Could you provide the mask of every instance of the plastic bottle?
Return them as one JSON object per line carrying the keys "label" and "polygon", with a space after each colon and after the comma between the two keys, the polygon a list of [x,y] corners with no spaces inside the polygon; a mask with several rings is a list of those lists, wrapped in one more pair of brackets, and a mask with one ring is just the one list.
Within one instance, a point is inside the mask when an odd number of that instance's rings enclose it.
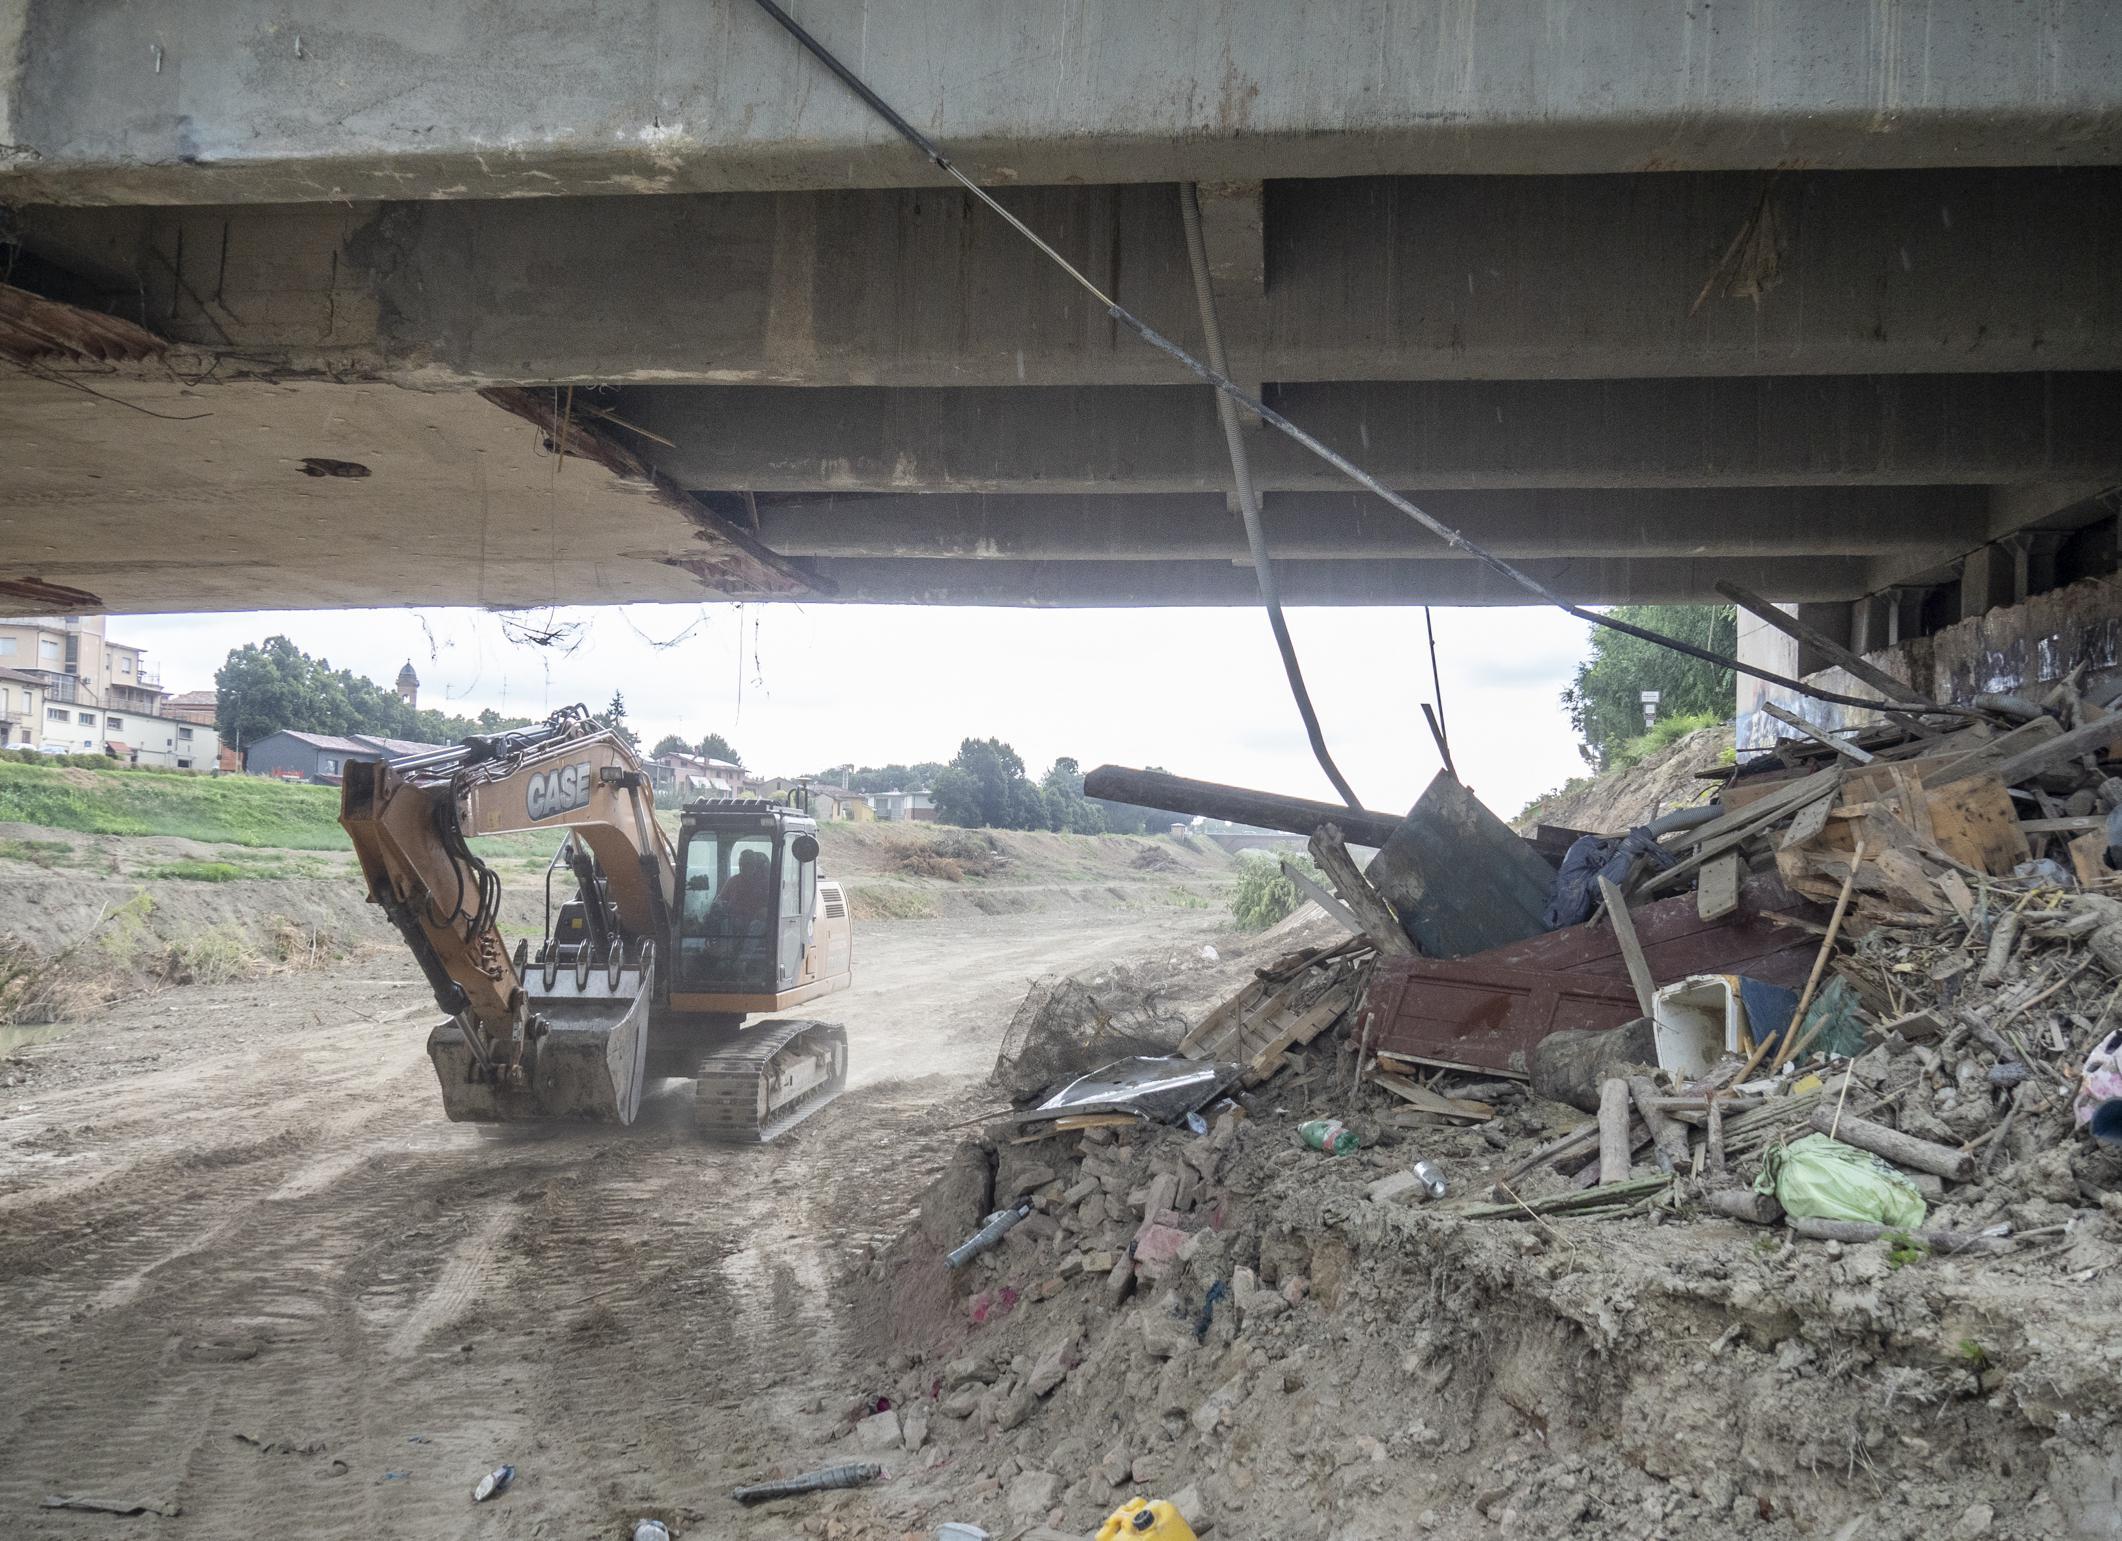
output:
{"label": "plastic bottle", "polygon": [[1356,1151],[1360,1145],[1360,1137],[1337,1119],[1314,1119],[1301,1124],[1298,1132],[1309,1147],[1333,1155],[1344,1155]]}

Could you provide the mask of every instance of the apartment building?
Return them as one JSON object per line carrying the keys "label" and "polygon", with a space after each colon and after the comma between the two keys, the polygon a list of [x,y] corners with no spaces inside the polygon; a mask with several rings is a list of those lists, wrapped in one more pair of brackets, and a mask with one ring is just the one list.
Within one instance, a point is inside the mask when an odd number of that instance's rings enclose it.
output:
{"label": "apartment building", "polygon": [[0,747],[113,757],[128,763],[171,769],[215,770],[220,759],[220,745],[211,721],[172,714],[165,706],[168,695],[141,648],[109,639],[103,615],[0,619]]}

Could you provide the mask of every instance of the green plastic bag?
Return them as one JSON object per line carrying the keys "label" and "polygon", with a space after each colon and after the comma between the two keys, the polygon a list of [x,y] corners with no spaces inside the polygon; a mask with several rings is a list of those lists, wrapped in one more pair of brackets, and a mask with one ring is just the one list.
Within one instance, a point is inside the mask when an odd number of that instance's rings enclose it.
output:
{"label": "green plastic bag", "polygon": [[1815,1133],[1768,1153],[1754,1189],[1774,1195],[1790,1216],[1877,1223],[1903,1230],[1921,1227],[1928,1213],[1920,1193],[1909,1179],[1877,1156]]}

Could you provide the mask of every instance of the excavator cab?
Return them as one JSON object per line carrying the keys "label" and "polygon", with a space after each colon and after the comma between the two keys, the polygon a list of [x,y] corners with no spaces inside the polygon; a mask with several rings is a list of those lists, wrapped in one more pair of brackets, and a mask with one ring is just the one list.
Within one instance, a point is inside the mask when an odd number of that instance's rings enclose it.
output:
{"label": "excavator cab", "polygon": [[786,805],[739,799],[711,799],[687,804],[681,815],[676,960],[670,984],[673,1008],[688,1011],[776,1010],[817,976],[818,845],[815,822],[806,814]]}

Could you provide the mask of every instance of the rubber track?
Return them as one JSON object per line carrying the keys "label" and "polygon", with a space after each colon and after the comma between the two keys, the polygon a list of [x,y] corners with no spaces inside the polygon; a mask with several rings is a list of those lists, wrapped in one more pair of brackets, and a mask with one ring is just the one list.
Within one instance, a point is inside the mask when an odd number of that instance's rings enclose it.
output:
{"label": "rubber track", "polygon": [[[846,1030],[838,1025],[798,1019],[766,1021],[744,1030],[735,1042],[710,1054],[701,1062],[696,1085],[696,1129],[708,1139],[728,1143],[766,1143],[827,1105],[845,1089],[847,1063]],[[807,1049],[822,1040],[838,1046],[836,1074],[760,1120],[761,1086],[773,1062],[801,1040]]]}

